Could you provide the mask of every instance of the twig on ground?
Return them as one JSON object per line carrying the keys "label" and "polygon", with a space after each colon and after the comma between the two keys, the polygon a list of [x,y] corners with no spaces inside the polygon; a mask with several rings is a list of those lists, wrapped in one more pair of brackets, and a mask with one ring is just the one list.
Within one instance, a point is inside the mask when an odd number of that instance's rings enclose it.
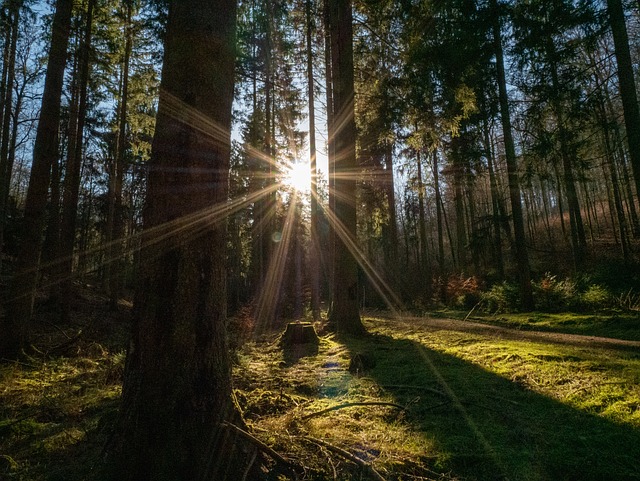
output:
{"label": "twig on ground", "polygon": [[476,309],[480,306],[481,302],[478,302],[477,304],[472,307],[472,308],[468,313],[463,320],[463,321],[467,321],[468,319]]}
{"label": "twig on ground", "polygon": [[395,403],[385,402],[375,402],[351,402],[338,405],[328,408],[312,413],[302,416],[301,420],[306,420],[329,412],[346,408],[350,407],[361,406],[387,406],[396,408],[403,411],[407,409],[406,407]]}
{"label": "twig on ground", "polygon": [[314,444],[324,447],[329,450],[360,466],[361,468],[371,475],[371,477],[377,481],[386,481],[371,465],[349,452],[343,449],[316,438],[305,436],[302,438]]}
{"label": "twig on ground", "polygon": [[296,465],[286,459],[281,455],[270,447],[246,431],[235,425],[224,421],[221,426],[232,430],[253,444],[259,449],[264,452],[278,462],[295,472]]}

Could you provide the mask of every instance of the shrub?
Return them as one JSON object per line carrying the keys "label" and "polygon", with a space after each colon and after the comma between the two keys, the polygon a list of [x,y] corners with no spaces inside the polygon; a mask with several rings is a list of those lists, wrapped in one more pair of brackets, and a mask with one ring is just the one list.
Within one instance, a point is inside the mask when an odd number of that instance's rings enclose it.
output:
{"label": "shrub", "polygon": [[539,282],[533,282],[534,293],[537,303],[537,307],[542,310],[549,312],[556,312],[565,309],[571,309],[577,307],[580,303],[580,297],[578,294],[575,282],[569,278],[559,281],[556,276],[547,272]]}
{"label": "shrub", "polygon": [[481,301],[483,305],[483,308],[489,312],[496,313],[506,312],[515,310],[519,302],[519,290],[517,286],[505,281],[494,285],[487,291],[481,294]]}
{"label": "shrub", "polygon": [[588,286],[585,292],[581,296],[581,301],[585,308],[596,309],[601,309],[607,307],[611,304],[612,297],[609,291],[604,287],[598,284],[593,284]]}
{"label": "shrub", "polygon": [[636,311],[640,311],[640,293],[633,292],[633,289],[629,289],[629,290],[617,296],[615,300],[617,307],[625,310]]}
{"label": "shrub", "polygon": [[461,276],[452,276],[448,279],[446,288],[447,298],[451,307],[471,308],[479,302],[480,298],[480,284],[477,278],[473,276],[467,277]]}

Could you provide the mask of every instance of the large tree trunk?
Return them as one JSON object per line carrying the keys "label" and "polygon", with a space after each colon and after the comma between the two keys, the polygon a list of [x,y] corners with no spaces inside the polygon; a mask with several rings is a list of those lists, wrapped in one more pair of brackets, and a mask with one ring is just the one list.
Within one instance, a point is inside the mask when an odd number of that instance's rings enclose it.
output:
{"label": "large tree trunk", "polygon": [[494,48],[496,56],[496,63],[499,93],[499,98],[507,167],[509,188],[515,239],[515,254],[520,286],[520,298],[522,306],[525,310],[531,310],[534,305],[531,282],[530,268],[528,256],[523,218],[520,188],[517,169],[515,147],[512,134],[505,73],[500,26],[500,18],[497,13],[497,0],[492,0],[492,7],[496,13],[494,16],[493,31]]}
{"label": "large tree trunk", "polygon": [[620,91],[623,107],[629,153],[636,186],[636,195],[640,198],[640,111],[636,91],[631,58],[623,8],[621,0],[607,0],[609,20],[613,35],[615,52],[617,62]]}
{"label": "large tree trunk", "polygon": [[335,325],[337,332],[357,335],[365,332],[360,318],[358,302],[358,265],[355,257],[357,248],[356,229],[356,191],[357,169],[355,146],[356,134],[354,111],[353,41],[352,8],[350,0],[329,0],[329,22],[331,41],[331,56],[334,104],[332,132],[335,156],[335,208],[333,220],[336,232],[336,240],[334,262],[334,278],[333,301],[330,320],[330,324]]}
{"label": "large tree trunk", "polygon": [[15,358],[26,340],[27,328],[32,312],[38,276],[38,271],[47,203],[47,193],[50,181],[51,166],[58,159],[58,132],[60,113],[60,104],[73,4],[73,0],[58,0],[53,20],[51,45],[43,93],[42,104],[33,153],[33,160],[25,205],[24,224],[24,231],[16,264],[16,270],[10,290],[6,316],[0,320],[0,358]]}
{"label": "large tree trunk", "polygon": [[114,449],[117,454],[114,477],[123,480],[240,480],[251,457],[235,449],[222,423],[238,421],[239,415],[232,395],[230,365],[225,333],[226,303],[226,211],[230,149],[231,105],[233,100],[236,0],[181,0],[170,3],[159,108],[150,164],[141,261],[142,271],[135,301],[133,337],[127,359],[120,419]]}

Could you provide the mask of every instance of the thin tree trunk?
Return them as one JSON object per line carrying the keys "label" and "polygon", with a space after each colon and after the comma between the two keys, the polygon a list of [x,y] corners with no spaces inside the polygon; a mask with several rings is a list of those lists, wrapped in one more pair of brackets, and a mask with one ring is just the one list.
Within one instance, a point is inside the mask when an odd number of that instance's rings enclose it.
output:
{"label": "thin tree trunk", "polygon": [[305,6],[306,20],[307,76],[309,123],[309,152],[310,158],[311,192],[310,207],[311,211],[310,226],[311,247],[310,256],[311,261],[310,266],[311,308],[313,319],[318,320],[320,316],[320,279],[319,275],[320,269],[320,254],[318,232],[318,200],[317,177],[317,158],[315,128],[315,92],[313,62],[313,48],[312,37],[313,29],[312,0],[306,0]]}
{"label": "thin tree trunk", "polygon": [[494,255],[498,272],[498,279],[504,279],[504,262],[502,250],[502,239],[500,233],[500,217],[498,197],[499,197],[495,173],[493,156],[494,155],[489,136],[489,126],[485,117],[483,128],[485,146],[487,161],[487,167],[489,176],[492,212],[492,226]]}
{"label": "thin tree trunk", "polygon": [[[13,84],[15,77],[15,66],[20,16],[20,12],[23,2],[14,0],[9,7],[10,30],[8,29],[9,40],[5,46],[8,51],[3,65],[6,76],[2,82],[3,87],[2,94],[3,105],[1,119],[0,166],[0,253],[2,252],[4,243],[4,234],[7,215],[10,181],[13,164],[10,158],[10,151],[11,143],[16,139],[12,137],[11,120],[15,118],[13,124],[17,124],[17,119],[12,116],[13,102]],[[0,271],[2,267],[1,254],[0,256]]]}
{"label": "thin tree trunk", "polygon": [[494,49],[496,56],[496,62],[501,118],[505,147],[505,153],[507,165],[509,192],[515,236],[514,243],[516,261],[520,286],[520,299],[522,307],[526,310],[532,309],[534,305],[532,292],[530,268],[525,236],[518,171],[510,117],[508,94],[506,87],[506,80],[500,26],[500,18],[498,14],[497,1],[491,0],[491,7],[494,12],[493,33]]}
{"label": "thin tree trunk", "polygon": [[0,322],[0,358],[16,358],[25,342],[28,332],[28,323],[31,317],[38,277],[38,272],[47,202],[47,192],[50,181],[51,167],[58,157],[58,130],[60,114],[60,105],[73,4],[73,0],[58,0],[53,20],[52,39],[43,93],[42,105],[33,152],[33,160],[25,205],[24,224],[24,232],[16,263],[16,269],[10,292],[6,315]]}
{"label": "thin tree trunk", "polygon": [[423,181],[422,168],[422,159],[420,150],[416,150],[417,175],[418,187],[418,206],[419,212],[418,225],[420,248],[419,255],[420,272],[422,277],[421,281],[426,287],[422,294],[428,299],[429,295],[430,275],[428,264],[427,241],[427,236],[425,218],[426,217],[424,204],[425,188]]}
{"label": "thin tree trunk", "polygon": [[437,151],[435,148],[432,154],[432,168],[434,180],[435,199],[436,207],[437,234],[438,252],[438,272],[440,279],[440,297],[443,302],[446,301],[446,282],[445,284],[446,274],[444,244],[443,221],[443,214],[441,192],[439,178],[438,155]]}
{"label": "thin tree trunk", "polygon": [[[327,146],[328,174],[328,195],[329,213],[335,213],[335,165],[334,134],[333,130],[334,122],[334,113],[333,80],[332,65],[331,61],[332,55],[331,51],[332,47],[329,20],[329,0],[324,0],[323,9],[323,16],[325,32],[324,38],[325,42],[324,56],[325,64],[326,109],[328,141]],[[329,299],[333,299],[333,291],[335,275],[334,266],[336,238],[334,223],[330,214],[328,223],[329,233],[328,270]],[[331,303],[326,317],[331,318],[331,311],[333,304]]]}
{"label": "thin tree trunk", "polygon": [[114,311],[117,307],[117,302],[121,296],[125,275],[126,266],[123,258],[124,236],[124,218],[122,192],[124,182],[125,156],[128,145],[127,128],[128,99],[129,95],[129,70],[132,51],[132,18],[133,0],[125,0],[126,6],[125,26],[125,48],[122,69],[122,82],[121,95],[118,116],[118,132],[114,163],[114,171],[115,177],[113,185],[114,189],[113,202],[113,226],[111,243],[109,248],[110,256],[109,261],[111,266],[109,284],[110,306]]}
{"label": "thin tree trunk", "polygon": [[76,234],[76,222],[78,211],[78,204],[83,147],[84,128],[87,106],[87,89],[89,73],[89,52],[92,34],[93,12],[95,0],[89,0],[87,6],[84,36],[80,50],[79,78],[77,91],[79,96],[75,127],[70,126],[68,154],[64,184],[63,205],[61,235],[61,267],[60,272],[61,280],[59,304],[62,318],[67,320],[70,310],[70,303],[73,296],[73,259]]}

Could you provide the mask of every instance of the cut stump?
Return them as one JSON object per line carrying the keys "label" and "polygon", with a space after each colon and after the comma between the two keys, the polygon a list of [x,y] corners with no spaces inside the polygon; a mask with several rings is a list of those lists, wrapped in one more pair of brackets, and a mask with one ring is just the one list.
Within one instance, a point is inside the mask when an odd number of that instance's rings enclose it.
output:
{"label": "cut stump", "polygon": [[317,346],[319,345],[319,339],[312,323],[308,322],[293,322],[288,324],[282,338],[282,347],[290,347],[296,345],[311,344]]}

